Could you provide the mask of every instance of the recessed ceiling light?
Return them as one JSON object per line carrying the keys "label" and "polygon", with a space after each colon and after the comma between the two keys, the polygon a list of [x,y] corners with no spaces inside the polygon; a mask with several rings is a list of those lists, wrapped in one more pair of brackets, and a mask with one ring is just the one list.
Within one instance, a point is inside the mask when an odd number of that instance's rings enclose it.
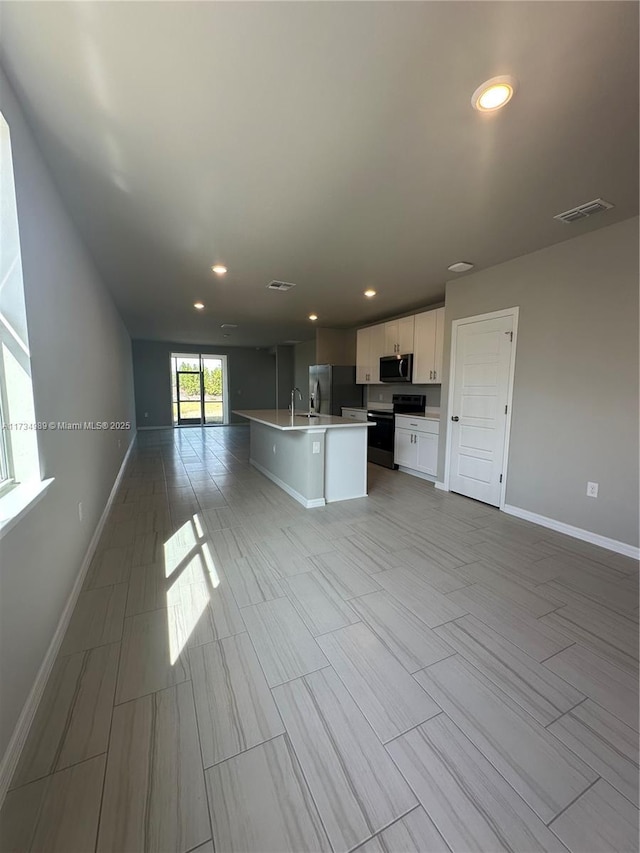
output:
{"label": "recessed ceiling light", "polygon": [[506,105],[511,99],[516,90],[516,82],[514,78],[509,76],[498,76],[488,80],[476,89],[472,96],[471,100],[473,108],[479,111],[485,112],[489,112],[497,110]]}
{"label": "recessed ceiling light", "polygon": [[376,291],[372,289],[368,289],[364,291],[364,293],[365,297],[370,298],[374,297],[376,295]]}
{"label": "recessed ceiling light", "polygon": [[212,266],[212,271],[218,275],[223,275],[227,273],[227,267],[223,265],[219,264],[215,264],[217,265]]}
{"label": "recessed ceiling light", "polygon": [[310,314],[309,316],[309,320],[314,321],[315,321],[318,319],[317,315],[313,314]]}
{"label": "recessed ceiling light", "polygon": [[460,273],[472,269],[474,265],[472,263],[464,262],[458,262],[449,266],[448,269],[450,271]]}
{"label": "recessed ceiling light", "polygon": [[203,303],[201,302],[197,302],[195,303],[194,304],[194,308],[198,309],[196,310],[201,310],[205,307]]}

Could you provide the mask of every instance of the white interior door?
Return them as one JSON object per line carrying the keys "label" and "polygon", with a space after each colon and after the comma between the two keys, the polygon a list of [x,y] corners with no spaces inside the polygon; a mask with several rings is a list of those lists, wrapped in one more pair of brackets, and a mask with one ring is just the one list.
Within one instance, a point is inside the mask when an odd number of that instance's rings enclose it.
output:
{"label": "white interior door", "polygon": [[450,412],[450,445],[449,486],[450,490],[495,506],[500,505],[507,420],[507,414],[513,353],[514,316],[508,316],[466,322],[458,325],[453,382],[452,406]]}

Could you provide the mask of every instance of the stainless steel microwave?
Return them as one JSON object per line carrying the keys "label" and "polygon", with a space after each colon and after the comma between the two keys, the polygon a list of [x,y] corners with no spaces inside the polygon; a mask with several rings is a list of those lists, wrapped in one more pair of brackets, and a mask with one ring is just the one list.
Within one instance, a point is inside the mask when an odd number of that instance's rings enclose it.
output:
{"label": "stainless steel microwave", "polygon": [[392,383],[408,382],[412,382],[413,354],[396,354],[398,355],[380,357],[380,381]]}

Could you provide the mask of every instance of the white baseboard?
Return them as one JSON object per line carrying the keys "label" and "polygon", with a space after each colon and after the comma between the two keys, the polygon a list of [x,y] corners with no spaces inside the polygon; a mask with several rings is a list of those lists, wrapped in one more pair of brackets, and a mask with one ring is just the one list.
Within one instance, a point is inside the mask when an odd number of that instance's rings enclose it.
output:
{"label": "white baseboard", "polygon": [[427,474],[419,471],[415,469],[413,469],[400,465],[399,470],[410,475],[427,481],[435,484],[435,479],[434,475]]}
{"label": "white baseboard", "polygon": [[[352,495],[344,496],[338,498],[332,499],[327,498],[325,501],[326,504],[360,499],[364,497],[368,497],[368,492],[364,492],[364,493]],[[317,505],[323,505],[322,503]]]}
{"label": "white baseboard", "polygon": [[435,481],[435,488],[439,490],[446,491],[448,492],[449,490],[446,486],[444,482],[440,481]]}
{"label": "white baseboard", "polygon": [[325,506],[326,502],[324,498],[308,499],[294,489],[253,459],[248,461],[265,476],[277,485],[298,502],[306,508],[311,508]]}
{"label": "white baseboard", "polygon": [[506,513],[575,538],[637,560],[640,559],[640,548],[564,523],[512,505],[505,505],[502,510]]}
{"label": "white baseboard", "polygon": [[62,613],[54,634],[15,727],[9,743],[0,763],[0,808],[3,803],[45,688],[53,666],[57,656],[92,559],[114,500],[135,442],[135,433],[125,454],[105,507],[86,551],[77,577]]}
{"label": "white baseboard", "polygon": [[145,431],[165,429],[170,429],[174,426],[171,424],[166,425],[148,426],[141,426],[137,427],[137,431]]}

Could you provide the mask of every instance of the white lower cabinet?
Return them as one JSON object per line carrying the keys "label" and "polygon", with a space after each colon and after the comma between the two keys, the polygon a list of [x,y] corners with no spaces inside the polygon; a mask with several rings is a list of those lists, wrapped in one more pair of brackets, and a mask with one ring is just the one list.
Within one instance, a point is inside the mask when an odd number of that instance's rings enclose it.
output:
{"label": "white lower cabinet", "polygon": [[367,422],[367,411],[362,409],[343,407],[341,411],[343,416],[341,417],[354,420],[361,422]]}
{"label": "white lower cabinet", "polygon": [[408,416],[396,415],[395,423],[394,463],[404,468],[434,477],[437,472],[439,429],[439,421]]}
{"label": "white lower cabinet", "polygon": [[416,433],[416,444],[417,452],[416,469],[424,473],[431,474],[435,476],[437,471],[438,447],[438,435],[427,433]]}
{"label": "white lower cabinet", "polygon": [[410,468],[416,468],[417,460],[417,445],[414,444],[414,435],[408,430],[395,428],[394,460],[394,464]]}

